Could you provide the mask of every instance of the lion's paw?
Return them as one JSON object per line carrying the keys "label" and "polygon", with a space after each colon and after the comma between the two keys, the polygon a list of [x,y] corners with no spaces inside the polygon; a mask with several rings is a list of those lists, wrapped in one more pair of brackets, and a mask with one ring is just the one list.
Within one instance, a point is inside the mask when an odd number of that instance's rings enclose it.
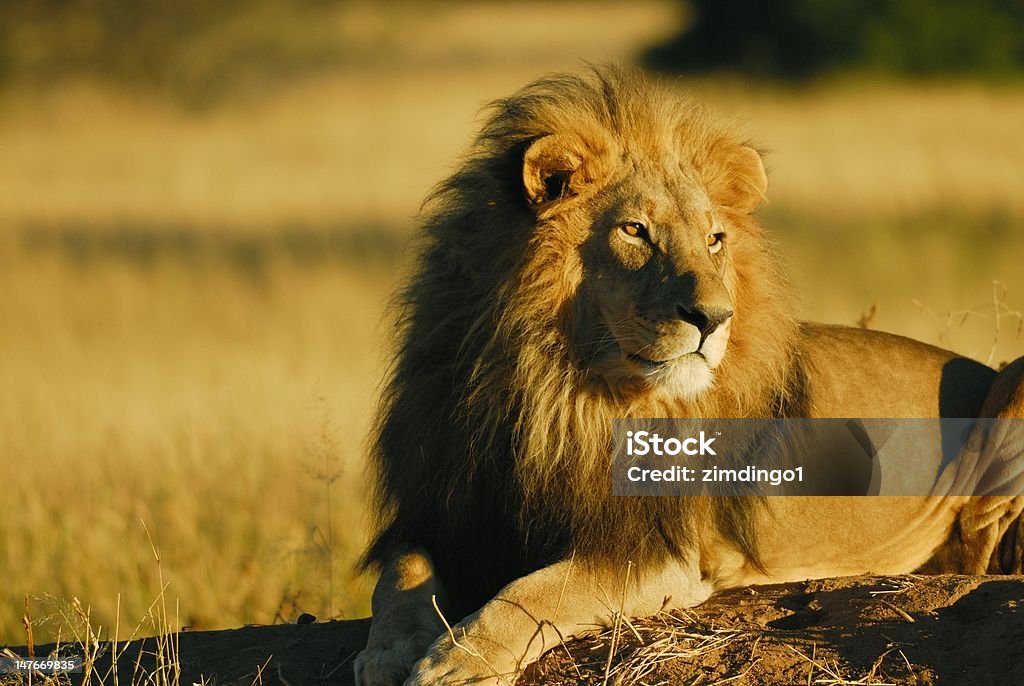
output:
{"label": "lion's paw", "polygon": [[441,646],[435,646],[428,655],[417,663],[410,677],[403,686],[436,686],[440,684],[447,686],[511,686],[515,683],[516,674],[514,670],[503,669],[485,658],[451,646],[443,646],[449,641],[443,641]]}
{"label": "lion's paw", "polygon": [[420,642],[410,639],[397,639],[383,647],[370,647],[361,652],[357,657],[354,664],[356,686],[400,686],[405,683],[417,661],[423,654],[424,650]]}

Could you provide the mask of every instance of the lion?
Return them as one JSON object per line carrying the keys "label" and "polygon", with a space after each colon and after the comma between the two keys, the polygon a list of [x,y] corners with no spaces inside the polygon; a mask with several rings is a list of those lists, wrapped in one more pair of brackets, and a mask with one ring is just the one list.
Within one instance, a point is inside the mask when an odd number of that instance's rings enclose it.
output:
{"label": "lion", "polygon": [[572,634],[606,623],[618,611],[638,618],[671,608],[695,606],[722,588],[863,573],[1012,571],[1021,566],[1016,534],[1023,501],[1012,493],[985,497],[611,497],[609,459],[612,419],[638,417],[1024,417],[1024,357],[1001,372],[922,342],[871,330],[800,322],[774,245],[755,217],[769,187],[761,152],[729,126],[690,100],[616,67],[595,67],[586,73],[548,76],[495,103],[463,164],[428,198],[422,218],[418,261],[397,302],[397,355],[383,391],[372,449],[379,529],[363,560],[364,568],[380,568],[368,644],[354,664],[359,685],[511,684],[525,665]]}

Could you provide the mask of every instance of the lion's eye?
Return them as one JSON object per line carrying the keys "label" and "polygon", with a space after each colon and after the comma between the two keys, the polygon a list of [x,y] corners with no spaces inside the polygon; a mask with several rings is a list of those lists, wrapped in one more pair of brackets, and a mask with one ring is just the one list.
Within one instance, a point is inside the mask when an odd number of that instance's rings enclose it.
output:
{"label": "lion's eye", "polygon": [[646,240],[648,234],[645,225],[639,222],[629,222],[622,225],[619,230],[625,235],[632,238],[638,238]]}
{"label": "lion's eye", "polygon": [[708,248],[710,253],[714,254],[720,251],[724,244],[724,240],[725,236],[724,232],[719,232],[717,233],[708,234],[706,238]]}

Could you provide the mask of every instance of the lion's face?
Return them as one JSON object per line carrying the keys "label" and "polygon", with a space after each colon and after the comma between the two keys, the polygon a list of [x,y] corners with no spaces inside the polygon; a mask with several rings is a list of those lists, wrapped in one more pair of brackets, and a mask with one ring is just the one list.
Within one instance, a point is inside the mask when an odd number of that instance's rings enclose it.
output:
{"label": "lion's face", "polygon": [[673,395],[694,396],[711,386],[714,371],[726,353],[734,307],[729,285],[732,278],[726,247],[728,237],[706,193],[698,187],[679,185],[671,189],[655,172],[624,179],[607,192],[609,205],[591,224],[592,237],[582,248],[586,287],[580,293],[584,310],[593,316],[583,318],[582,342],[602,341],[589,360],[592,370],[613,385],[662,387]]}
{"label": "lion's face", "polygon": [[[728,353],[730,333],[737,308],[734,303],[735,279],[728,215],[733,209],[724,207],[692,164],[676,155],[653,156],[623,149],[587,151],[562,142],[543,139],[526,152],[528,197],[541,208],[541,230],[555,230],[575,239],[580,276],[569,321],[570,333],[578,361],[588,372],[621,393],[656,391],[682,398],[694,398],[714,385],[715,371]],[[765,177],[759,157],[751,148],[737,156]],[[757,202],[743,197],[743,209],[753,209]],[[531,182],[540,179],[538,194],[530,195]],[[537,175],[531,176],[530,163],[540,163]],[[764,185],[754,188],[759,202]]]}

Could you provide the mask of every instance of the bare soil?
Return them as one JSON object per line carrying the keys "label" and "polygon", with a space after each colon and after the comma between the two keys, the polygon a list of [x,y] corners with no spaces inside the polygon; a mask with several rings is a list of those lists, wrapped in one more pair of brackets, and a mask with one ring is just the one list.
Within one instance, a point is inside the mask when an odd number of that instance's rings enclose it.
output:
{"label": "bare soil", "polygon": [[[630,622],[569,643],[548,653],[521,678],[519,685],[554,684],[684,684],[688,686],[802,684],[992,685],[1024,684],[1024,576],[950,576],[852,577],[740,589],[721,594],[697,608]],[[294,625],[256,626],[216,632],[183,632],[179,640],[180,684],[337,684],[352,684],[352,659],[365,642],[368,619]],[[156,670],[153,638],[130,643],[118,662],[118,684],[138,683],[141,672]],[[110,655],[98,659],[94,673],[111,685]],[[45,655],[52,646],[35,646],[36,656]],[[15,647],[14,652],[26,654],[26,647]]]}
{"label": "bare soil", "polygon": [[528,670],[527,684],[603,684],[613,635],[617,643],[607,683],[625,684],[746,685],[808,684],[1007,685],[1024,684],[1024,577],[949,576],[851,577],[739,589],[723,593],[692,611],[657,617],[571,643],[566,650],[552,651]]}

